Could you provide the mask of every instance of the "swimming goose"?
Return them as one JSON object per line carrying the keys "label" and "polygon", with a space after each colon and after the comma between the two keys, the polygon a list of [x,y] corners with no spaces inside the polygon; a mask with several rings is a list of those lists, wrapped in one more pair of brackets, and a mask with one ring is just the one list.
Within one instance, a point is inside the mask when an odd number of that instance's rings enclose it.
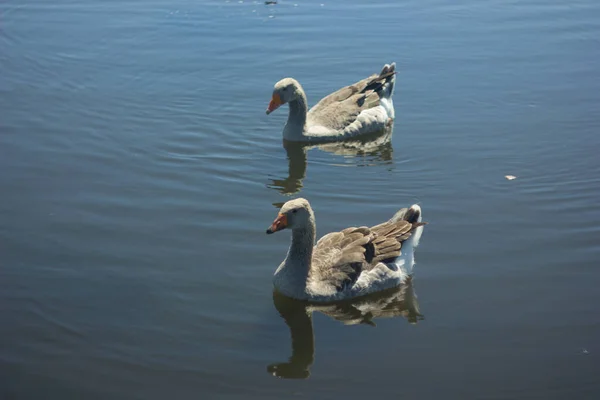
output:
{"label": "swimming goose", "polygon": [[342,140],[379,131],[390,125],[395,115],[392,99],[395,81],[395,63],[385,65],[379,74],[375,74],[353,84],[340,89],[321,99],[315,106],[308,110],[306,94],[298,81],[292,78],[284,78],[275,84],[271,101],[265,113],[269,114],[282,105],[288,103],[289,107],[288,119],[283,131],[284,139],[292,141],[315,142],[335,141]]}
{"label": "swimming goose", "polygon": [[286,257],[274,274],[273,282],[276,289],[283,294],[291,298],[321,302],[335,301],[352,298],[387,289],[402,284],[408,276],[413,263],[413,247],[417,246],[422,231],[421,208],[417,205],[401,209],[388,221],[372,227],[352,227],[325,235],[315,245],[316,229],[314,213],[308,201],[303,197],[285,202],[273,223],[267,230],[267,235],[289,227],[292,231],[292,241]]}

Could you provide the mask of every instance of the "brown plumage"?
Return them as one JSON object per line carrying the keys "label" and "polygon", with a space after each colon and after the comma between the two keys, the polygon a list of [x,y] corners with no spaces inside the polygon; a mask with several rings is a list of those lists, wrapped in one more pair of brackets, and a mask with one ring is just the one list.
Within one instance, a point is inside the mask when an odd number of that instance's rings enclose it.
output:
{"label": "brown plumage", "polygon": [[317,243],[313,252],[311,270],[309,274],[309,279],[315,279],[323,281],[335,286],[340,291],[346,286],[355,282],[363,271],[371,270],[380,262],[389,262],[401,255],[402,243],[410,237],[415,228],[427,224],[422,222],[410,222],[404,219],[392,220],[388,221],[372,227],[351,227],[339,232],[333,232],[322,237]]}
{"label": "brown plumage", "polygon": [[320,125],[335,129],[342,129],[347,126],[355,120],[361,112],[367,109],[379,106],[382,94],[381,90],[386,82],[390,81],[396,73],[394,70],[390,71],[385,69],[379,74],[374,74],[366,78],[351,85],[345,87],[321,99],[316,105],[311,108],[307,115],[308,125]]}

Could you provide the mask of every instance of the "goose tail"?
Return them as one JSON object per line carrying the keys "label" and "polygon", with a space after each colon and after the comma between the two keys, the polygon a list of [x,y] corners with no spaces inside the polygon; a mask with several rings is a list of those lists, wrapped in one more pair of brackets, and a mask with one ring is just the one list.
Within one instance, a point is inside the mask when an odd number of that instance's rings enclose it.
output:
{"label": "goose tail", "polygon": [[385,79],[382,86],[381,95],[382,98],[389,98],[389,100],[393,96],[397,71],[396,70],[396,63],[392,62],[391,64],[385,64],[382,69],[379,75],[379,80]]}
{"label": "goose tail", "polygon": [[422,212],[420,206],[415,204],[410,207],[400,209],[390,220],[390,222],[406,221],[412,224],[413,226],[410,237],[402,242],[401,255],[394,260],[394,264],[397,269],[402,271],[407,275],[411,275],[413,272],[415,261],[414,252],[415,254],[415,248],[419,245],[419,241],[423,231],[423,227],[426,223],[422,221]]}
{"label": "goose tail", "polygon": [[418,204],[414,204],[408,208],[403,208],[396,212],[396,213],[391,219],[392,223],[400,220],[405,220],[411,223],[417,223],[422,221],[422,212],[421,208]]}
{"label": "goose tail", "polygon": [[423,231],[423,227],[426,223],[422,222],[422,212],[421,208],[418,204],[414,204],[408,208],[402,208],[392,217],[390,221],[395,222],[400,220],[404,220],[417,225],[417,226],[413,231],[412,236],[410,239],[412,247],[416,247],[419,245],[419,241]]}

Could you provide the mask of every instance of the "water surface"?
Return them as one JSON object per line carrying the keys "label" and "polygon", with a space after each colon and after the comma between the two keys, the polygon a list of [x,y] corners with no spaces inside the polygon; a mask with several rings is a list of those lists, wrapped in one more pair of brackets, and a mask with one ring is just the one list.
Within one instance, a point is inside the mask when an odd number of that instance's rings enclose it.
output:
{"label": "water surface", "polygon": [[[53,3],[7,1],[0,6],[0,328],[0,398],[62,398],[160,399],[165,398],[325,399],[379,397],[438,398],[597,398],[600,345],[600,244],[600,164],[598,160],[600,120],[600,6],[597,2],[493,1],[291,1],[269,6],[257,1],[92,2],[59,0]],[[360,304],[331,309],[308,309],[273,297],[271,277],[289,245],[289,234],[264,235],[282,202],[299,195],[308,198],[315,209],[319,235],[351,225],[374,225],[389,218],[399,208],[419,202],[427,220],[411,285],[370,301],[373,319],[356,312]],[[286,109],[264,115],[275,81],[291,75],[304,85],[310,104],[332,91],[375,72],[392,60],[398,64],[393,137],[354,148],[331,146],[307,148],[281,142]]]}

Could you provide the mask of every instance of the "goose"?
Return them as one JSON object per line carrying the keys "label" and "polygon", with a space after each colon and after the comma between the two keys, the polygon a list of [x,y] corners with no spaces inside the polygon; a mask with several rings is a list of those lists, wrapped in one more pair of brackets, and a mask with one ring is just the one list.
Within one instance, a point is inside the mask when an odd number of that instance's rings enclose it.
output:
{"label": "goose", "polygon": [[321,99],[315,106],[308,110],[306,94],[298,81],[292,78],[285,78],[277,82],[274,86],[272,98],[266,111],[267,115],[284,104],[289,104],[289,110],[288,119],[283,131],[283,138],[290,141],[309,142],[316,142],[339,141],[379,131],[391,125],[395,116],[392,98],[395,81],[396,67],[394,63],[384,65],[379,74],[374,74],[353,84],[340,89]]}
{"label": "goose", "polygon": [[329,302],[354,298],[401,285],[408,277],[414,261],[413,248],[417,246],[422,233],[421,210],[417,204],[400,210],[389,220],[373,227],[350,227],[338,232],[333,232],[324,236],[314,245],[316,234],[315,215],[307,199],[298,198],[286,202],[281,208],[276,218],[265,233],[270,234],[288,228],[292,230],[292,241],[286,257],[274,273],[273,282],[276,290],[288,297],[315,302]]}

